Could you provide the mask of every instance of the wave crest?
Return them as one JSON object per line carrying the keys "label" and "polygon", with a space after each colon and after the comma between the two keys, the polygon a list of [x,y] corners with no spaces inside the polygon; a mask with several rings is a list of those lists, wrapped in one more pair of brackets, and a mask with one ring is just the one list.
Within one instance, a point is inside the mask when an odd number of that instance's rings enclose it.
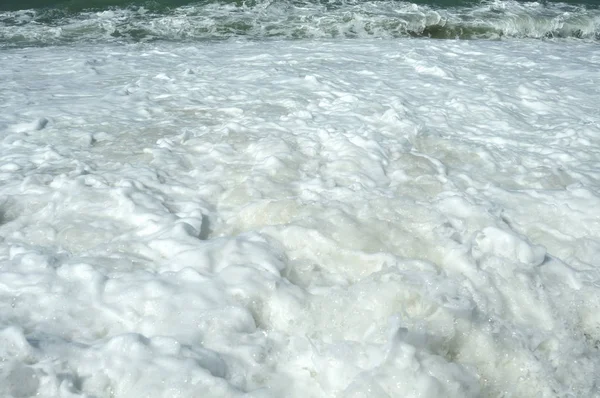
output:
{"label": "wave crest", "polygon": [[214,40],[234,38],[263,39],[273,38],[288,39],[321,39],[367,37],[379,38],[424,37],[443,39],[568,38],[600,40],[600,9],[561,3],[546,4],[538,3],[522,3],[512,0],[484,1],[474,6],[447,8],[438,8],[388,0],[363,2],[354,0],[332,2],[281,0],[252,1],[245,2],[207,2],[173,8],[151,9],[142,7],[118,8],[72,12],[66,9],[25,10],[0,13],[0,46],[56,45],[82,41],[95,42],[106,41],[197,40]]}

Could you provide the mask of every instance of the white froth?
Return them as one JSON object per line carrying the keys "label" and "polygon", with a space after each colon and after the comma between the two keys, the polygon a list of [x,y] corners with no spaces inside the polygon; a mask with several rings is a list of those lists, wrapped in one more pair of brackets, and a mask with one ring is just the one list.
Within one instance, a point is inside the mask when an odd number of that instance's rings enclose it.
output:
{"label": "white froth", "polygon": [[598,395],[600,320],[600,174],[600,51],[593,43],[524,41],[490,42],[352,40],[335,42],[266,42],[65,47],[4,50],[0,53],[0,372],[0,395],[18,397],[191,397],[195,396],[326,397],[558,397]]}

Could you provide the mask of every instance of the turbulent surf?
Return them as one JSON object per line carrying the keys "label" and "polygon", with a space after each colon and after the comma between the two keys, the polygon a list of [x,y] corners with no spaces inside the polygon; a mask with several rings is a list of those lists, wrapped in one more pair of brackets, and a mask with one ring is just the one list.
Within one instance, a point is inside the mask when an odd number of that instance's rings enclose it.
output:
{"label": "turbulent surf", "polygon": [[599,8],[591,1],[542,2],[437,0],[423,1],[240,1],[4,0],[0,6],[0,397],[89,398],[393,398],[600,397],[600,75]]}
{"label": "turbulent surf", "polygon": [[305,39],[422,37],[443,39],[570,38],[596,40],[600,39],[600,9],[592,5],[559,3],[524,3],[511,0],[500,0],[454,5],[415,3],[385,0],[377,1],[313,1],[265,0],[259,1],[220,2],[216,1],[185,4],[152,3],[113,5],[102,3],[26,9],[0,12],[0,45],[8,46],[63,44],[82,41],[92,42],[208,40],[237,39]]}

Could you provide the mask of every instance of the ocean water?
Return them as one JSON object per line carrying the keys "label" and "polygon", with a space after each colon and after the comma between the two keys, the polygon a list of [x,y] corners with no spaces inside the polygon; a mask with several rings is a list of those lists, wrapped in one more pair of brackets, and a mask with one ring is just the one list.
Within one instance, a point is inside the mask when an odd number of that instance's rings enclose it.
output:
{"label": "ocean water", "polygon": [[233,39],[259,40],[286,39],[304,40],[313,39],[370,38],[388,39],[414,37],[457,39],[546,38],[580,38],[600,41],[600,3],[596,0],[557,2],[520,2],[513,0],[422,0],[414,2],[390,0],[208,0],[197,2],[186,0],[131,1],[121,0],[83,0],[61,1],[35,0],[4,0],[4,6],[0,5],[0,46],[7,47],[56,45],[87,42],[98,43],[125,43],[158,41],[191,42]]}
{"label": "ocean water", "polygon": [[496,1],[182,1],[126,2],[114,0],[4,1],[0,6],[0,397],[138,398],[143,397],[370,397],[600,397],[600,11],[596,1],[532,2]]}

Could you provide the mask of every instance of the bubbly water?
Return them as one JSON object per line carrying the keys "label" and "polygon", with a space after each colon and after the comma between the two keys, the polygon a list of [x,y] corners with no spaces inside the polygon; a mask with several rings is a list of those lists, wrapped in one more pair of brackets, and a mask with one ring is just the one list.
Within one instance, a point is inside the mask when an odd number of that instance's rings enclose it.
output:
{"label": "bubbly water", "polygon": [[[600,397],[600,47],[593,36],[558,39],[447,40],[318,33],[313,5],[290,4],[287,38],[306,15],[305,34],[292,41],[249,33],[228,38],[188,37],[184,7],[225,9],[234,6],[204,3],[177,8],[144,21],[148,33],[167,27],[188,39],[101,36],[125,19],[135,27],[129,7],[80,12],[59,23],[26,19],[53,9],[6,11],[1,18],[23,18],[0,33],[0,211],[0,396],[8,397],[453,397]],[[596,10],[582,5],[493,2],[461,9],[465,13],[481,7],[527,7],[552,12],[572,6],[592,15]],[[186,18],[188,23],[221,15],[199,12]],[[339,5],[345,7],[393,6],[385,2]],[[338,18],[335,10],[322,12],[323,20]],[[420,12],[425,5],[398,4]],[[254,33],[264,23],[242,28]],[[364,17],[354,13],[349,25]]]}
{"label": "bubbly water", "polygon": [[[416,3],[394,0],[205,0],[198,2],[187,0],[158,0],[134,3],[126,0],[70,0],[67,6],[56,5],[32,9],[18,9],[30,2],[47,2],[52,0],[3,0],[10,2],[6,12],[0,11],[0,46],[49,45],[88,42],[145,42],[158,40],[179,41],[222,40],[230,38],[271,39],[291,39],[390,38],[413,37],[477,39],[520,38],[579,38],[600,41],[600,4],[597,0],[561,2],[520,2],[513,0],[484,0],[480,1],[458,0],[421,0]],[[105,7],[114,3],[121,7]],[[11,1],[16,3],[10,8]]]}

